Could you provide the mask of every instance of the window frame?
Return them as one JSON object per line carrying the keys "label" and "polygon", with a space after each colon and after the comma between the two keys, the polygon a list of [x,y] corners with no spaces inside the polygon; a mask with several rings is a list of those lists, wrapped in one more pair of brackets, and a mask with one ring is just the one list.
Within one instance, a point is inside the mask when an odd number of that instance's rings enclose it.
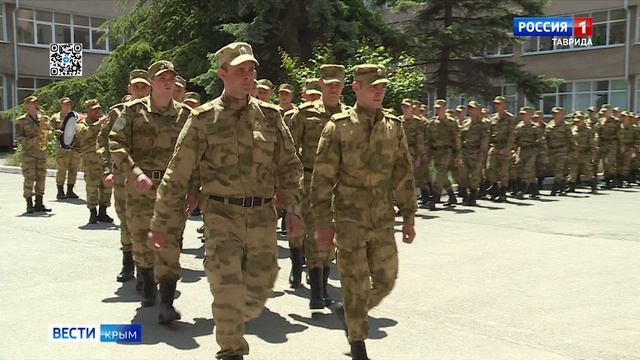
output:
{"label": "window frame", "polygon": [[[597,105],[597,96],[600,94],[606,94],[607,98],[607,103],[611,103],[612,95],[619,93],[625,93],[627,94],[626,98],[628,102],[628,88],[621,90],[612,90],[612,82],[617,81],[624,81],[624,78],[616,77],[618,78],[594,79],[583,79],[567,81],[566,84],[570,84],[571,88],[571,92],[560,92],[558,87],[556,87],[554,92],[547,92],[540,94],[537,104],[533,104],[525,98],[525,105],[533,106],[537,109],[544,111],[544,96],[555,96],[555,106],[564,106],[560,102],[560,95],[571,95],[571,108],[564,107],[567,113],[579,110],[582,111],[587,110],[580,108],[576,109],[576,103],[579,95],[589,94],[589,105],[587,106]],[[577,88],[577,83],[583,83],[588,81],[589,85],[589,91],[582,90],[578,91]],[[607,90],[597,90],[596,82],[607,81]],[[614,106],[621,106],[616,104],[611,104]],[[545,112],[544,115],[551,115]],[[628,103],[624,108],[629,106]],[[640,92],[638,92],[638,96],[640,96]]]}
{"label": "window frame", "polygon": [[0,42],[4,43],[8,42],[7,26],[5,25],[7,24],[6,17],[6,10],[4,2],[0,2],[0,29],[2,33],[0,37]]}

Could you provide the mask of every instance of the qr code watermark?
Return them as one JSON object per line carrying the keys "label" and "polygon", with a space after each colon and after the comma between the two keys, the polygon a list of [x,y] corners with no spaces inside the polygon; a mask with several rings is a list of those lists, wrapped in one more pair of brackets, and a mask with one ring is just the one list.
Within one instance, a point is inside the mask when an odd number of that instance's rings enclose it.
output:
{"label": "qr code watermark", "polygon": [[50,76],[82,76],[82,51],[83,47],[81,43],[61,43],[59,44],[50,44],[50,55],[49,64],[50,62],[49,70]]}

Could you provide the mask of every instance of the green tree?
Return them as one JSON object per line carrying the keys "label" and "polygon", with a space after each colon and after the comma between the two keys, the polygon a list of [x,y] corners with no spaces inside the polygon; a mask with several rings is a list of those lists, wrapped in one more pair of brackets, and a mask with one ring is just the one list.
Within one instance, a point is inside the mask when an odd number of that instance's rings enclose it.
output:
{"label": "green tree", "polygon": [[356,65],[366,63],[382,64],[386,67],[391,83],[388,87],[384,102],[384,107],[393,108],[399,111],[399,105],[403,98],[420,98],[425,80],[424,74],[415,64],[415,59],[404,52],[394,56],[383,46],[361,45],[350,58],[340,60],[332,50],[325,46],[317,47],[309,60],[304,61],[281,50],[282,68],[287,72],[289,80],[299,91],[307,78],[319,77],[319,69],[322,64],[335,63],[344,65],[347,70],[347,74],[343,94],[345,103],[351,105],[355,103],[355,97],[350,85],[353,79],[352,68]]}
{"label": "green tree", "polygon": [[[529,99],[534,100],[543,91],[560,83],[560,79],[550,79],[525,71],[522,65],[505,59],[487,59],[483,54],[494,53],[499,49],[511,47],[519,41],[512,36],[513,17],[540,15],[548,0],[420,0],[416,1],[396,0],[388,2],[394,5],[394,10],[407,11],[416,14],[413,18],[403,23],[402,27],[411,43],[411,52],[419,55],[417,61],[427,67],[428,86],[436,89],[438,98],[446,98],[449,88],[461,93],[476,94],[487,98],[496,95],[491,81],[499,80],[517,84]],[[378,1],[384,3],[388,1]]]}

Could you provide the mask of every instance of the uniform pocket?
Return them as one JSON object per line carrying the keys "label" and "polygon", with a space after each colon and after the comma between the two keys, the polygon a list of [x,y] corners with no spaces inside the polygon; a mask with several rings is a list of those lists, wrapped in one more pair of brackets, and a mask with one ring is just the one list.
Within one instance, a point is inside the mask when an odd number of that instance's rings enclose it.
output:
{"label": "uniform pocket", "polygon": [[232,166],[238,164],[237,145],[235,136],[208,135],[207,140],[208,148],[210,149],[206,155],[210,159],[210,163],[212,167],[216,168]]}
{"label": "uniform pocket", "polygon": [[254,162],[263,163],[270,163],[274,161],[274,153],[276,138],[275,131],[271,130],[254,130],[253,133],[254,146],[253,153],[253,158]]}

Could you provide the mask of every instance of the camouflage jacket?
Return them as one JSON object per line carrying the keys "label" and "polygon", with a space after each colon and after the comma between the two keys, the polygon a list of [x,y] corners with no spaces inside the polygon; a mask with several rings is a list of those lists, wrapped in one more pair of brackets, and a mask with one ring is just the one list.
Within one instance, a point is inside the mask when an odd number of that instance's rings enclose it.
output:
{"label": "camouflage jacket", "polygon": [[92,153],[95,154],[97,150],[96,147],[96,142],[98,134],[101,128],[101,124],[96,121],[91,123],[88,118],[84,118],[83,120],[79,120],[76,125],[76,141],[78,145],[80,153],[84,155]]}
{"label": "camouflage jacket", "polygon": [[462,150],[463,155],[479,155],[486,156],[489,144],[489,119],[479,117],[475,119],[469,118],[465,119],[462,123],[460,131],[460,134]]}
{"label": "camouflage jacket", "polygon": [[545,129],[545,138],[548,150],[555,151],[562,150],[571,152],[574,151],[574,146],[571,129],[569,125],[563,120],[558,123],[554,120],[551,120],[547,125]]}
{"label": "camouflage jacket", "polygon": [[196,192],[192,178],[201,183],[205,210],[208,195],[239,198],[250,197],[272,198],[276,192],[282,197],[287,212],[301,215],[302,166],[295,153],[291,137],[276,106],[250,97],[246,100],[235,100],[223,95],[195,109],[182,129],[166,173],[158,189],[155,208],[150,227],[154,231],[166,232],[178,222],[184,220],[184,214],[175,210],[183,207],[185,194]]}
{"label": "camouflage jacket", "polygon": [[595,142],[594,133],[590,126],[585,125],[581,127],[577,125],[573,125],[571,129],[575,152],[578,154],[592,156],[595,149]]}
{"label": "camouflage jacket", "polygon": [[310,195],[312,211],[317,228],[330,228],[333,222],[356,222],[372,228],[385,228],[394,226],[394,199],[406,224],[413,224],[417,205],[415,197],[415,187],[410,155],[402,124],[398,118],[380,110],[374,113],[360,108],[356,106],[348,111],[334,115],[323,130],[317,150],[316,161],[312,178]]}
{"label": "camouflage jacket", "polygon": [[336,109],[327,108],[321,99],[316,101],[304,103],[294,111],[291,120],[292,125],[290,129],[294,144],[304,168],[310,170],[314,167],[316,151],[322,130],[332,115],[348,110],[347,106],[341,103]]}
{"label": "camouflage jacket", "polygon": [[515,139],[514,148],[528,149],[533,148],[540,150],[545,147],[544,134],[544,129],[538,124],[534,122],[529,122],[529,124],[525,124],[524,121],[521,121],[516,125],[514,133]]}
{"label": "camouflage jacket", "polygon": [[[40,122],[43,121],[48,122],[49,120],[46,116],[39,114],[34,119],[26,113],[15,119],[15,137],[16,141],[21,147],[23,152],[23,156],[41,158],[46,157],[47,151],[40,150],[40,146],[33,140],[40,137]],[[53,132],[53,128],[49,125],[45,126]]]}
{"label": "camouflage jacket", "polygon": [[403,124],[404,129],[407,140],[409,151],[413,159],[421,159],[425,152],[424,132],[422,129],[423,125],[421,119],[415,116],[407,119],[402,116],[400,118]]}
{"label": "camouflage jacket", "polygon": [[433,117],[426,125],[425,138],[425,152],[429,154],[434,151],[445,149],[452,149],[454,157],[459,155],[461,146],[460,143],[459,128],[455,119],[449,116],[445,116],[445,118],[441,119],[437,117]]}
{"label": "camouflage jacket", "polygon": [[134,178],[145,172],[164,171],[173,153],[178,135],[191,111],[178,102],[172,101],[168,109],[164,111],[159,108],[151,101],[150,96],[126,103],[120,115],[115,121],[109,136],[109,146],[112,160],[117,167],[123,169],[129,169],[129,173],[123,175]]}
{"label": "camouflage jacket", "polygon": [[503,114],[495,113],[490,117],[490,145],[499,150],[505,149],[508,150],[513,150],[515,145],[515,127],[516,123],[513,114],[506,111]]}
{"label": "camouflage jacket", "polygon": [[596,130],[596,138],[598,147],[610,145],[617,145],[619,138],[620,122],[614,117],[609,117],[607,118],[601,118],[598,123]]}
{"label": "camouflage jacket", "polygon": [[114,105],[109,109],[108,120],[101,128],[96,141],[97,152],[101,157],[104,174],[110,174],[112,171],[112,166],[110,149],[109,142],[109,135],[117,118],[119,118],[123,109],[124,109],[125,103],[119,103]]}

